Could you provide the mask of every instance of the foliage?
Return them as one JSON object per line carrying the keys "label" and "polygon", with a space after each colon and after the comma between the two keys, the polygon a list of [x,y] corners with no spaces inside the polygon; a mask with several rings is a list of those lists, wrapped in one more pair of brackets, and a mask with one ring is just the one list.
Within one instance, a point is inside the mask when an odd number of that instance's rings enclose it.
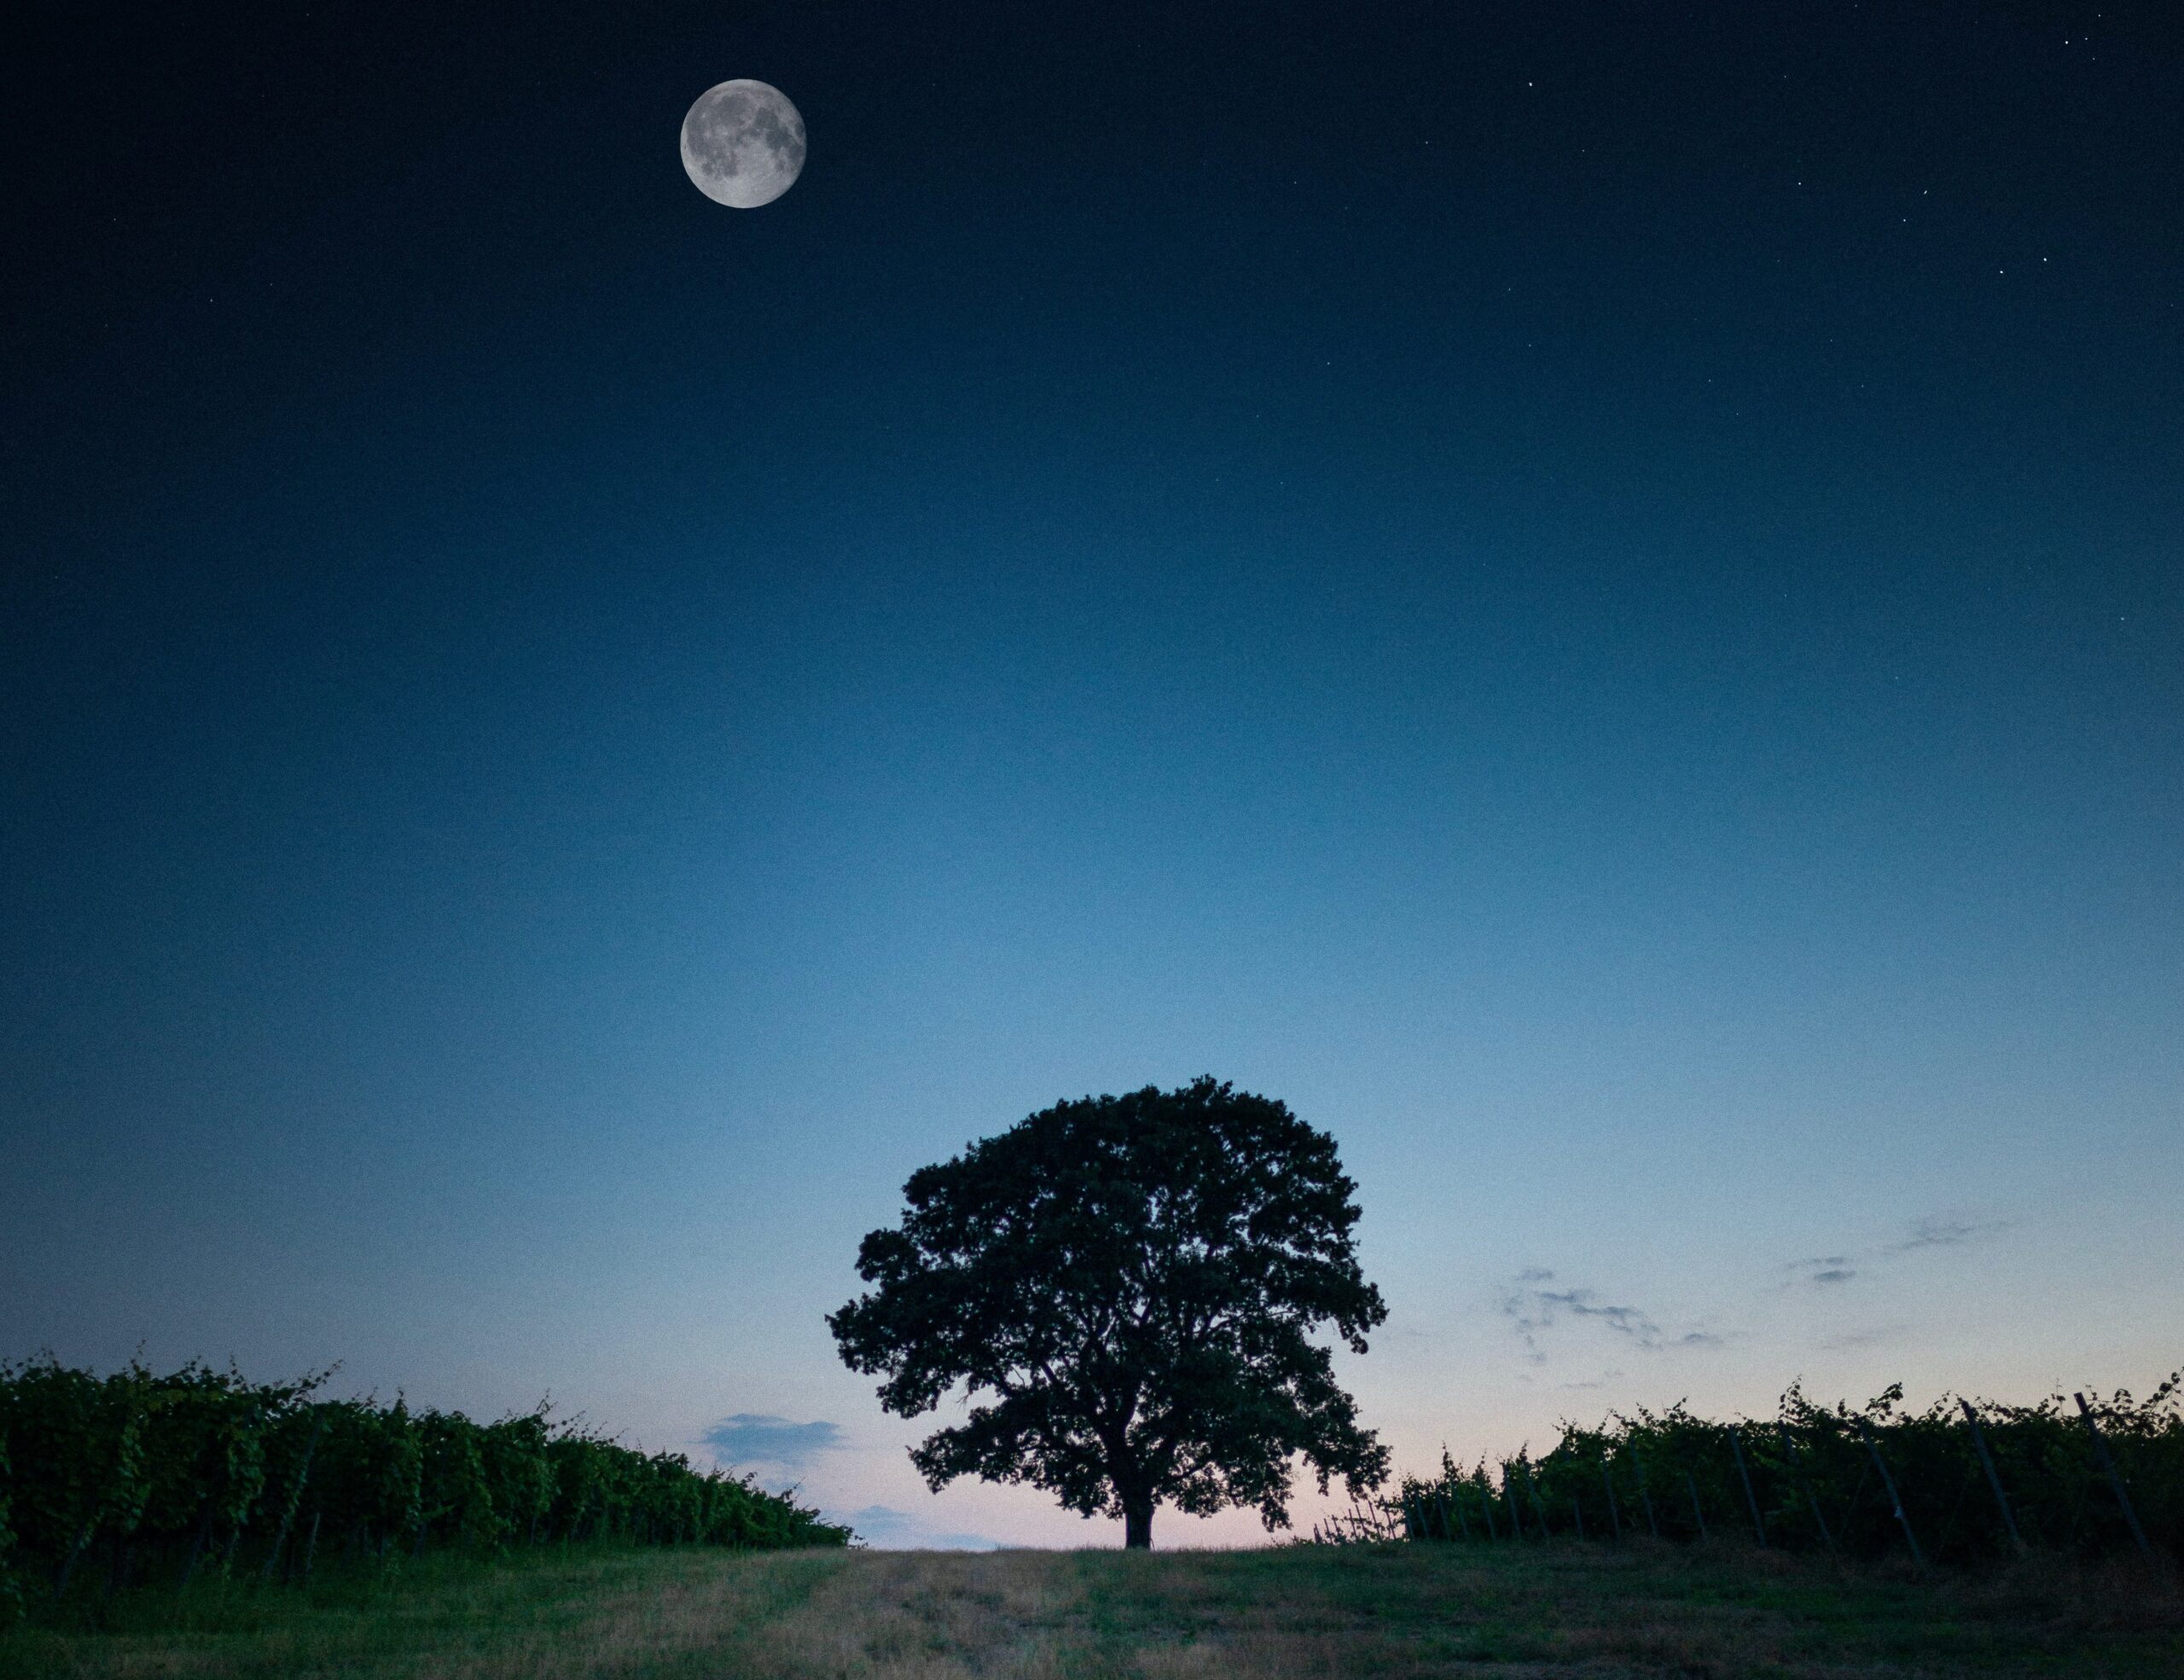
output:
{"label": "foliage", "polygon": [[[1546,1454],[1462,1468],[1445,1454],[1438,1476],[1405,1478],[1392,1507],[1413,1539],[1500,1539],[1647,1533],[1680,1541],[1730,1535],[1769,1545],[1863,1557],[1912,1550],[1928,1561],[2003,1561],[2024,1547],[2094,1556],[2136,1550],[2128,1517],[2074,1398],[2059,1394],[2028,1406],[1942,1398],[1921,1411],[1903,1411],[1899,1385],[1859,1408],[1815,1404],[1793,1384],[1773,1419],[1716,1422],[1694,1417],[1682,1406],[1612,1417],[1591,1430],[1570,1422]],[[2137,1401],[2126,1391],[2086,1400],[2149,1544],[2184,1556],[2184,1373]]]}
{"label": "foliage", "polygon": [[1356,1352],[1386,1310],[1358,1268],[1351,1233],[1359,1214],[1331,1137],[1300,1122],[1283,1104],[1203,1078],[1185,1089],[1062,1102],[909,1178],[902,1224],[865,1237],[858,1271],[875,1288],[829,1317],[844,1360],[856,1370],[882,1376],[883,1406],[906,1417],[929,1411],[958,1383],[995,1397],[914,1450],[913,1460],[935,1489],[963,1474],[1040,1485],[1077,1512],[1124,1516],[1129,1545],[1148,1545],[1152,1511],[1164,1499],[1192,1514],[1255,1504],[1269,1529],[1287,1526],[1292,1455],[1310,1460],[1323,1492],[1335,1474],[1359,1492],[1385,1478],[1386,1451],[1362,1426],[1313,1332],[1327,1322]]}
{"label": "foliage", "polygon": [[10,1466],[5,1429],[0,1427],[0,1630],[17,1620],[21,1607],[21,1588],[15,1567],[15,1540],[10,1521]]}
{"label": "foliage", "polygon": [[254,1567],[266,1581],[307,1575],[322,1547],[351,1558],[382,1559],[443,1545],[489,1555],[536,1543],[595,1538],[757,1548],[845,1544],[850,1534],[791,1501],[717,1471],[698,1472],[682,1455],[642,1453],[539,1410],[481,1425],[456,1412],[411,1412],[404,1400],[316,1399],[324,1375],[266,1385],[194,1363],[161,1376],[136,1363],[107,1375],[63,1367],[49,1357],[21,1365],[0,1364],[0,1620],[27,1595],[50,1601],[67,1595],[86,1559],[100,1560],[107,1590],[140,1577],[177,1579]]}

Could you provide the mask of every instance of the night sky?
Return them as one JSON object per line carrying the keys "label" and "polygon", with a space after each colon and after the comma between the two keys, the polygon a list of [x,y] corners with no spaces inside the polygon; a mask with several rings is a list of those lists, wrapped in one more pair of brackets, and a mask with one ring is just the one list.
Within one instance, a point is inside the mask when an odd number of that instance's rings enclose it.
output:
{"label": "night sky", "polygon": [[[346,1362],[333,1384],[493,1416],[551,1396],[634,1440],[745,1466],[889,1542],[1119,1543],[1027,1490],[926,1491],[822,1324],[910,1171],[1060,1098],[1215,1075],[1280,1098],[1339,1139],[1391,1321],[1344,1375],[1404,1468],[1550,1438],[1555,1420],[1647,1404],[1764,1410],[1793,1378],[1820,1398],[2147,1386],[2179,1362],[2184,1294],[2184,61],[2167,4],[919,5],[55,7],[9,55],[0,613],[0,1357],[236,1361],[259,1377]],[[676,153],[684,109],[732,76],[780,86],[809,125],[803,178],[748,212],[701,197]],[[1252,1539],[1249,1512],[1163,1536]]]}

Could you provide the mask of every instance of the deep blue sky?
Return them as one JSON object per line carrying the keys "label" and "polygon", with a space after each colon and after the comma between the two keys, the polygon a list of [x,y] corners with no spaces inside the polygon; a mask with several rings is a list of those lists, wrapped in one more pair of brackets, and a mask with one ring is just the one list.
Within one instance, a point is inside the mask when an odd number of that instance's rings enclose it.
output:
{"label": "deep blue sky", "polygon": [[[0,608],[0,1357],[235,1358],[267,1375],[345,1359],[344,1381],[491,1413],[554,1395],[641,1438],[792,1474],[877,1536],[1112,1541],[1017,1491],[925,1496],[821,1324],[909,1171],[1060,1097],[1215,1074],[1281,1097],[1342,1140],[1392,1321],[1350,1377],[1404,1463],[1542,1436],[1559,1415],[1672,1399],[1762,1408],[1795,1375],[1820,1392],[2143,1385],[2176,1363],[2184,1305],[2184,98],[2163,6],[1922,4],[752,6],[67,9],[24,49],[11,91]],[[682,177],[675,131],[706,86],[747,74],[787,91],[810,133],[804,178],[759,212],[715,206]]]}

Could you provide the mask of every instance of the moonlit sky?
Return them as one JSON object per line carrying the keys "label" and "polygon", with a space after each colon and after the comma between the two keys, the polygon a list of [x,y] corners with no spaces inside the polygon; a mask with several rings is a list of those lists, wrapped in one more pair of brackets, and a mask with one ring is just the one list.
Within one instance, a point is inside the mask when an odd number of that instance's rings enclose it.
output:
{"label": "moonlit sky", "polygon": [[[742,1466],[892,1544],[1120,1543],[1025,1489],[925,1489],[822,1323],[910,1171],[1060,1098],[1215,1075],[1281,1098],[1340,1140],[1390,1322],[1344,1373],[1403,1468],[1549,1439],[1555,1420],[1676,1400],[1765,1412],[1792,1379],[1819,1397],[2146,1386],[2178,1363],[2184,1311],[2184,105],[2164,6],[2020,4],[983,6],[484,7],[78,9],[25,49],[12,104],[0,555],[0,1357],[209,1359],[494,1416],[547,1395],[640,1443]],[[781,87],[810,128],[803,178],[764,210],[723,210],[684,178],[676,131],[695,95],[733,75]],[[1256,1519],[1163,1514],[1159,1543],[1252,1541]]]}

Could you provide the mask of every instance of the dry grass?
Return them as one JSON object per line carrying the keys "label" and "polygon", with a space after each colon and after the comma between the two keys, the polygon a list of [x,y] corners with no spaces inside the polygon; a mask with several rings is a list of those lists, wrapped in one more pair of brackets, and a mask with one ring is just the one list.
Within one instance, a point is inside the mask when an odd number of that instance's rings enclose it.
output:
{"label": "dry grass", "polygon": [[300,1676],[357,1680],[1321,1680],[1472,1676],[1868,1680],[1885,1676],[2184,1677],[2184,1614],[2175,1590],[2130,1567],[2077,1571],[2051,1560],[1990,1577],[1925,1581],[1885,1570],[1841,1577],[1819,1563],[1784,1555],[1633,1547],[1291,1549],[1241,1553],[783,1554],[762,1556],[607,1553],[494,1567],[450,1563],[402,1580],[313,1594],[143,1602],[127,1612],[135,1625],[90,1634],[19,1634],[0,1643],[0,1674],[100,1680]]}

